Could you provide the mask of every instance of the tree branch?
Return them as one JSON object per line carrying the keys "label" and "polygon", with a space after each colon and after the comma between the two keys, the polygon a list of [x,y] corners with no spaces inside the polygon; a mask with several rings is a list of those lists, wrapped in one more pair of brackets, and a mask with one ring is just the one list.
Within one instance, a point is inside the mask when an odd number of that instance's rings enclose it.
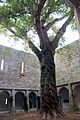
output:
{"label": "tree branch", "polygon": [[8,30],[16,36],[18,37],[16,34],[16,32],[9,28],[7,28]]}
{"label": "tree branch", "polygon": [[35,12],[34,10],[35,19],[36,17],[39,21],[40,19],[40,15],[43,8],[46,1],[47,0],[39,0],[39,4],[37,6]]}
{"label": "tree branch", "polygon": [[[41,53],[39,49],[32,43],[33,42],[29,40],[28,42],[29,46],[31,49],[37,56],[39,60],[40,62],[41,60]],[[8,30],[14,34],[14,35],[18,37],[16,34],[16,32],[9,28]],[[24,39],[22,37],[19,38]]]}
{"label": "tree branch", "polygon": [[51,43],[53,47],[53,49],[56,49],[58,46],[59,39],[62,37],[66,30],[66,28],[72,19],[74,15],[74,12],[71,12],[71,13],[67,20],[66,21],[59,30],[55,37]]}
{"label": "tree branch", "polygon": [[70,6],[73,6],[77,8],[80,6],[80,0],[66,0],[65,2],[68,4],[70,4]]}
{"label": "tree branch", "polygon": [[33,42],[29,40],[28,42],[29,46],[32,50],[37,56],[39,60],[40,62],[42,58],[41,51],[32,43]]}
{"label": "tree branch", "polygon": [[63,17],[54,19],[54,20],[48,23],[45,27],[46,31],[48,31],[56,22],[60,21],[65,18],[65,16]]}

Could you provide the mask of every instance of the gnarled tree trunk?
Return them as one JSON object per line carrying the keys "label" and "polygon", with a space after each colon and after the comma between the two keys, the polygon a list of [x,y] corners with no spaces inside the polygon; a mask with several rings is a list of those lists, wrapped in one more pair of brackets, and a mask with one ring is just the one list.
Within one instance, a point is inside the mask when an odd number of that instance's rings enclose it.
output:
{"label": "gnarled tree trunk", "polygon": [[52,51],[48,48],[49,49],[44,50],[42,53],[41,69],[41,112],[45,119],[46,118],[49,116],[53,117],[54,115],[55,112],[57,115],[63,115],[63,113],[59,108],[59,102],[57,94],[56,84],[55,73],[55,69],[54,56]]}
{"label": "gnarled tree trunk", "polygon": [[74,14],[72,11],[71,13],[67,20],[65,22],[59,30],[56,35],[54,39],[51,42],[48,36],[47,31],[48,29],[49,31],[50,27],[54,22],[55,21],[51,22],[45,26],[44,23],[43,19],[42,21],[40,16],[41,14],[41,12],[46,1],[47,0],[41,0],[34,12],[34,23],[36,31],[39,37],[40,43],[40,50],[41,48],[40,52],[39,50],[35,48],[33,44],[31,44],[33,47],[33,51],[35,51],[35,53],[39,59],[41,67],[41,82],[40,80],[41,86],[40,85],[41,89],[41,103],[40,101],[41,105],[40,110],[42,114],[43,117],[44,115],[44,119],[48,119],[49,115],[51,120],[51,118],[53,118],[55,112],[57,116],[60,115],[58,116],[62,116],[64,115],[62,111],[59,106],[59,102],[57,94],[56,82],[55,75],[55,67],[54,58],[55,50],[58,46],[59,39],[60,39],[65,32],[67,26],[72,19],[74,15]]}

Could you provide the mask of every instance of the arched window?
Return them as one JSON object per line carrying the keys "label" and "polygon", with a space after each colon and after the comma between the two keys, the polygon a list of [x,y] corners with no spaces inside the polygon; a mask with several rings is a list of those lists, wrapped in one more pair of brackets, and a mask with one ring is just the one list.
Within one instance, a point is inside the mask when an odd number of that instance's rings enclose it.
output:
{"label": "arched window", "polygon": [[1,62],[0,70],[3,70],[4,68],[4,59],[2,59]]}
{"label": "arched window", "polygon": [[21,65],[20,74],[24,76],[25,74],[25,66],[24,62],[21,62]]}

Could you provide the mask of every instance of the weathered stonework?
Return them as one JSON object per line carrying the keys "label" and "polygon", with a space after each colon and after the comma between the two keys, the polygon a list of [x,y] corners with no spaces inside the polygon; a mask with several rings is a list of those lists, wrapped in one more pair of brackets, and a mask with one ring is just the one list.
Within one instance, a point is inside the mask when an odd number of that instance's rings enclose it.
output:
{"label": "weathered stonework", "polygon": [[[0,46],[0,62],[3,58],[4,60],[4,69],[1,71],[0,69],[0,87],[5,88],[3,87],[14,88],[20,88],[35,89],[39,89],[40,85],[39,82],[40,84],[39,80],[40,82],[40,68],[38,60],[36,56],[35,55],[20,51],[10,48],[6,47]],[[24,62],[25,64],[24,68],[25,70],[24,76],[23,77],[20,73],[21,62]]]}
{"label": "weathered stonework", "polygon": [[80,40],[77,41],[72,43],[56,51],[55,58],[56,70],[56,74],[57,86],[60,85],[66,84],[68,83],[72,83],[79,82],[80,80]]}
{"label": "weathered stonework", "polygon": [[[80,91],[79,87],[80,89],[80,40],[78,40],[74,42],[56,51],[55,57],[56,71],[56,81],[58,92],[59,97],[60,95],[60,100],[63,108],[65,111],[74,110],[80,110],[80,95],[76,93],[79,93]],[[64,92],[65,90],[65,94]],[[66,96],[68,97],[65,97]]]}
{"label": "weathered stonework", "polygon": [[[0,111],[11,111],[22,110],[25,102],[24,98],[26,97],[26,103],[29,111],[40,107],[40,84],[40,67],[39,62],[36,56],[33,54],[28,53],[20,51],[10,48],[2,46],[0,46],[0,63],[4,58],[4,63],[3,70],[0,69]],[[80,68],[80,40],[77,40],[77,41],[70,44],[60,49],[56,50],[55,58],[56,72],[56,82],[57,88],[60,104],[64,111],[75,110],[80,110]],[[24,62],[25,64],[24,68],[25,70],[24,74],[22,76],[21,73],[21,63]],[[8,100],[7,107],[5,104]],[[19,103],[18,99],[20,99],[21,102]],[[12,98],[12,104],[10,100],[10,99]],[[0,67],[1,69],[1,65]]]}

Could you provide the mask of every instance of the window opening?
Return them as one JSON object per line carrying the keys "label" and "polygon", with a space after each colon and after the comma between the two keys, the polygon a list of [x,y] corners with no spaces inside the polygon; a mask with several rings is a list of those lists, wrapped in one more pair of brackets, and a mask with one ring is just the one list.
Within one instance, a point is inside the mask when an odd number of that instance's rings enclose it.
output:
{"label": "window opening", "polygon": [[24,62],[21,62],[21,75],[24,75],[25,71]]}
{"label": "window opening", "polygon": [[1,62],[1,70],[5,69],[4,68],[4,59],[2,59]]}

